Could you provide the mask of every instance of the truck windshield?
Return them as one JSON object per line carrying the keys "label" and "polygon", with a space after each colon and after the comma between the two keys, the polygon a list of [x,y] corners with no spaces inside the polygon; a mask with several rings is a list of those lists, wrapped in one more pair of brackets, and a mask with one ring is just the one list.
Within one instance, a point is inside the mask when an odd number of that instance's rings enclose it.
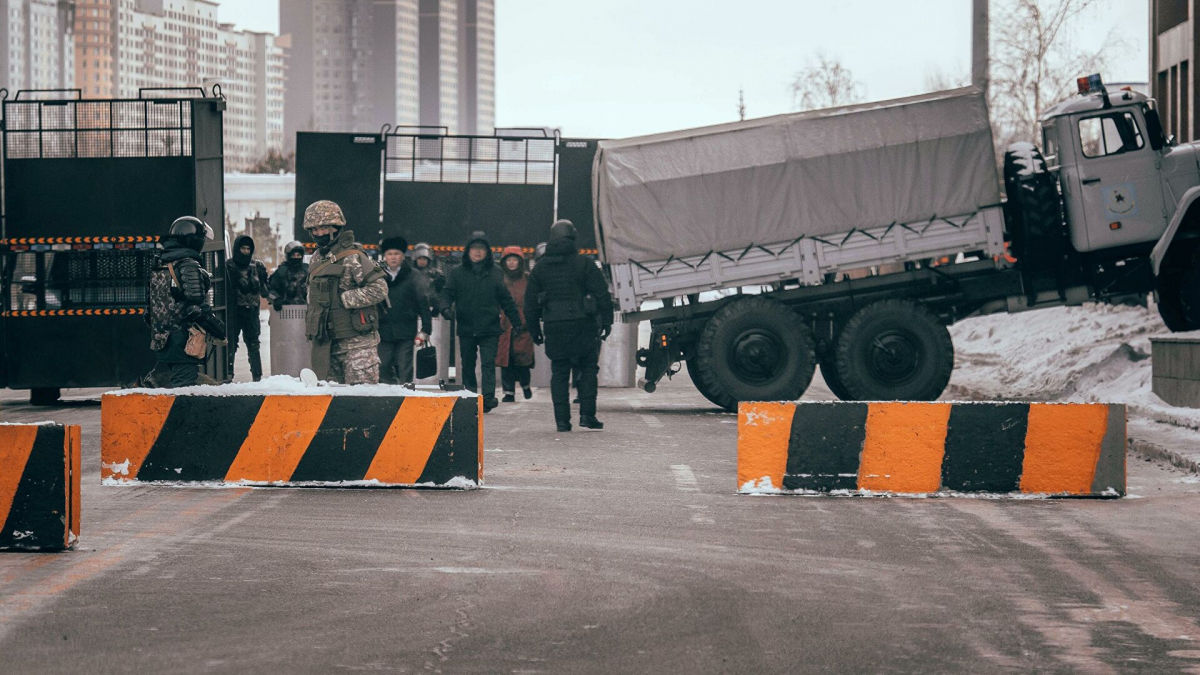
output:
{"label": "truck windshield", "polygon": [[1128,112],[1119,112],[1100,116],[1090,117],[1079,120],[1078,126],[1081,150],[1085,157],[1092,158],[1108,156],[1141,149],[1144,145],[1144,140],[1133,115]]}

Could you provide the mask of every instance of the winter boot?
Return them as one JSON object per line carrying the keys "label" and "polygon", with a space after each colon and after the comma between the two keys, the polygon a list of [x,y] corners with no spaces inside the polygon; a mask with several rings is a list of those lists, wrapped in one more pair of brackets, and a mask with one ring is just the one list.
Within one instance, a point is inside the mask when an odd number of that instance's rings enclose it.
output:
{"label": "winter boot", "polygon": [[592,415],[581,415],[579,424],[581,427],[596,430],[600,430],[604,428],[604,424]]}
{"label": "winter boot", "polygon": [[526,400],[531,399],[533,393],[531,388],[528,385],[523,388],[523,395]]}
{"label": "winter boot", "polygon": [[514,392],[507,392],[507,390],[501,400],[501,401],[507,403],[515,402],[515,397]]}
{"label": "winter boot", "polygon": [[489,396],[484,398],[483,403],[483,409],[484,413],[487,413],[498,406],[500,404],[494,396]]}

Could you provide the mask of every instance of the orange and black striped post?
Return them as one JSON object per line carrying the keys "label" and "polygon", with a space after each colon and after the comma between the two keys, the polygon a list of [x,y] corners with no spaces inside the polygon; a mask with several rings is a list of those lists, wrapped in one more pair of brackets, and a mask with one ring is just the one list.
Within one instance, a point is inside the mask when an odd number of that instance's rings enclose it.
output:
{"label": "orange and black striped post", "polygon": [[108,481],[221,482],[256,485],[344,485],[349,483],[386,486],[470,487],[482,482],[482,449],[481,398],[460,396],[240,395],[223,396],[113,393],[102,396],[101,441],[102,478]]}
{"label": "orange and black striped post", "polygon": [[0,424],[0,526],[0,550],[41,551],[63,550],[72,546],[80,532],[80,475],[81,471],[80,444],[80,425],[39,424]]}
{"label": "orange and black striped post", "polygon": [[1124,405],[1061,403],[942,403],[938,402],[810,403],[750,402],[739,405],[738,485],[741,492],[784,491],[812,492],[857,491],[899,493],[974,492],[1019,493],[1070,496],[1121,496],[1126,493]]}

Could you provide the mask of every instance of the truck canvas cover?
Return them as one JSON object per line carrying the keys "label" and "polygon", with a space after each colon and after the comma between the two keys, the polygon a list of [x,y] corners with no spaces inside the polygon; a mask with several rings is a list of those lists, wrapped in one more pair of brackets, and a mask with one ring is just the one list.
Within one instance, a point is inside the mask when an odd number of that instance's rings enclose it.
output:
{"label": "truck canvas cover", "polygon": [[802,236],[820,237],[854,230],[968,214],[1001,201],[985,98],[978,89],[965,88],[893,100],[774,116],[740,122],[599,143],[593,181],[597,218],[597,237],[605,261],[612,264],[661,260],[795,240]]}

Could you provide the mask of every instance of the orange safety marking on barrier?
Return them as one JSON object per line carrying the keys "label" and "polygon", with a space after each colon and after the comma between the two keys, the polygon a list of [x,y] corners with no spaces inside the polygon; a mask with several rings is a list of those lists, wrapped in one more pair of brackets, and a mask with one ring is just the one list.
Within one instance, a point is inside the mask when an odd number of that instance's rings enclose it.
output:
{"label": "orange safety marking on barrier", "polygon": [[952,406],[944,403],[905,402],[901,403],[869,403],[866,431],[859,471],[858,484],[859,489],[913,493],[937,492],[940,488],[942,465],[948,420]]}
{"label": "orange safety marking on barrier", "polygon": [[142,464],[156,440],[176,398],[169,395],[129,394],[120,396],[105,396],[102,401],[101,416],[102,449],[101,478],[118,477],[128,479],[136,478]]}
{"label": "orange safety marking on barrier", "polygon": [[70,447],[70,458],[68,464],[71,471],[67,483],[70,491],[71,509],[69,530],[75,535],[79,537],[82,506],[81,505],[81,484],[82,480],[81,461],[82,446],[81,441],[81,425],[67,425],[68,442]]}
{"label": "orange safety marking on barrier", "polygon": [[[738,468],[737,487],[754,487],[782,489],[791,434],[792,422],[797,406],[790,402],[746,402],[738,405],[738,451],[737,464]],[[770,484],[763,484],[764,479]]]}
{"label": "orange safety marking on barrier", "polygon": [[379,446],[370,466],[364,476],[364,480],[376,480],[386,484],[415,484],[424,471],[437,440],[453,409],[457,397],[406,397],[402,403]]}
{"label": "orange safety marking on barrier", "polygon": [[281,396],[265,396],[258,413],[225,476],[226,481],[249,481],[280,482],[289,480],[319,429],[332,399],[332,395],[316,396]]}
{"label": "orange safety marking on barrier", "polygon": [[1030,403],[1020,490],[1026,493],[1045,493],[1090,494],[1095,473],[1108,423],[1109,406],[1104,404],[1056,404]]}
{"label": "orange safety marking on barrier", "polygon": [[9,425],[0,427],[0,527],[3,527],[7,519],[21,479],[32,451],[37,434],[38,425]]}

